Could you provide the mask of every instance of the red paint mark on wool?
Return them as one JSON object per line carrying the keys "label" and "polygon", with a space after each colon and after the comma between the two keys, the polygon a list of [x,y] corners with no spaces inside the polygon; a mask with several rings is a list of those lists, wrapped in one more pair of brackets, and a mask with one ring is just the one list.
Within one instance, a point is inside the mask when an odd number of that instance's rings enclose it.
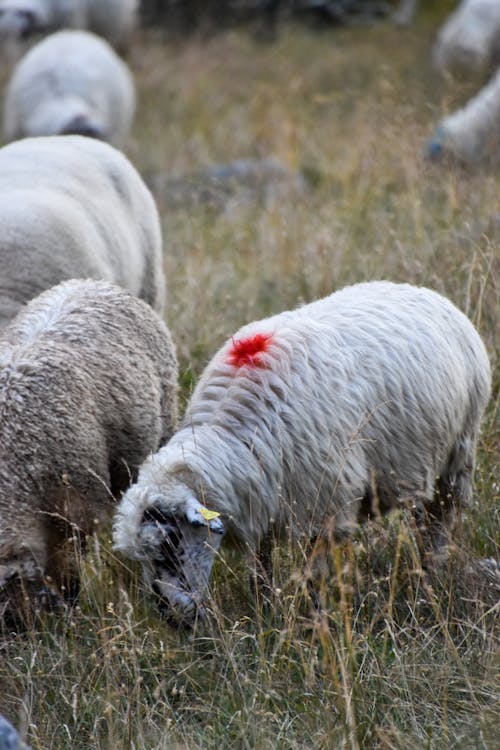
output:
{"label": "red paint mark on wool", "polygon": [[272,334],[257,333],[251,336],[239,339],[233,339],[228,354],[228,363],[236,367],[241,367],[245,365],[252,367],[263,367],[264,365],[260,354],[266,352],[273,338]]}

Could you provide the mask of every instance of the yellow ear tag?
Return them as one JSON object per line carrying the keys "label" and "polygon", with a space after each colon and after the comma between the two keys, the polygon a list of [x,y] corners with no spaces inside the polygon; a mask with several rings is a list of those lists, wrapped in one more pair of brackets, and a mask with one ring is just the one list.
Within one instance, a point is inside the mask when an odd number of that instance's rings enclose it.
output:
{"label": "yellow ear tag", "polygon": [[209,509],[203,506],[200,508],[200,512],[203,517],[206,521],[210,521],[222,515],[218,512]]}

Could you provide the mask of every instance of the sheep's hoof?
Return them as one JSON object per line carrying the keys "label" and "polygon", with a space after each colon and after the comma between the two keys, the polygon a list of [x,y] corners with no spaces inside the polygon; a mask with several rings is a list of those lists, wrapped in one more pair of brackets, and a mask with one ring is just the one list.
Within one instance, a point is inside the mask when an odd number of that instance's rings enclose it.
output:
{"label": "sheep's hoof", "polygon": [[37,609],[52,612],[60,610],[64,608],[64,604],[63,600],[57,592],[45,585],[44,585],[35,592],[35,600]]}

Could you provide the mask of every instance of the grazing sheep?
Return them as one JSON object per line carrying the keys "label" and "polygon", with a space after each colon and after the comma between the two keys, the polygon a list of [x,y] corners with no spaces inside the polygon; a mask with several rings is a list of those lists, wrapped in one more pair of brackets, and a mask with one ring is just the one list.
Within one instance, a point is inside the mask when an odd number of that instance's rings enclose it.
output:
{"label": "grazing sheep", "polygon": [[196,616],[218,547],[226,530],[233,539],[263,553],[270,534],[314,537],[331,528],[339,538],[369,516],[410,503],[436,550],[443,547],[455,512],[470,499],[476,439],[490,388],[490,366],[484,345],[470,321],[448,300],[428,289],[382,281],[354,285],[299,309],[246,325],[230,338],[208,364],[195,390],[180,428],[167,445],[141,467],[138,481],[125,494],[117,510],[114,528],[115,548],[130,557],[142,561],[146,578],[161,598],[171,618],[188,622]]}
{"label": "grazing sheep", "polygon": [[500,3],[496,0],[462,0],[457,9],[450,16],[438,34],[433,51],[434,61],[438,69],[466,72],[489,69],[500,60]]}
{"label": "grazing sheep", "polygon": [[138,0],[0,0],[0,40],[19,39],[26,38],[38,33],[45,33],[64,28],[88,29],[105,38],[114,46],[124,46],[135,28],[137,17]]}
{"label": "grazing sheep", "polygon": [[125,488],[149,453],[158,449],[173,433],[177,411],[177,369],[175,351],[169,332],[157,314],[139,298],[107,282],[90,280],[67,280],[31,301],[3,332],[0,341],[0,587],[0,614],[16,615],[22,607],[22,594],[52,597],[52,586],[59,587],[72,578],[71,542],[92,532],[97,522],[107,520],[115,499]]}
{"label": "grazing sheep", "polygon": [[486,157],[490,157],[500,153],[500,68],[486,86],[462,108],[444,118],[438,125],[435,133],[428,143],[427,150],[428,156],[433,159],[448,155],[464,163],[471,163]]}
{"label": "grazing sheep", "polygon": [[4,106],[4,135],[8,141],[30,136],[76,133],[106,140],[119,147],[123,145],[130,129],[135,107],[135,91],[132,77],[126,65],[116,54],[106,41],[87,31],[61,31],[45,38],[32,48],[18,64],[7,87]]}
{"label": "grazing sheep", "polygon": [[[434,49],[434,61],[439,69],[464,72],[478,72],[491,69],[500,62],[500,2],[496,0],[463,0],[439,32]],[[497,153],[500,146],[499,126],[500,116],[500,76],[498,71],[479,93],[467,102],[465,106],[442,119],[427,146],[427,155],[432,159],[449,155],[467,164]]]}
{"label": "grazing sheep", "polygon": [[153,198],[135,169],[121,153],[108,144],[85,137],[68,135],[43,137],[20,140],[0,149],[0,260],[2,271],[0,278],[0,328],[13,318],[25,303],[41,292],[65,279],[74,278],[91,278],[108,280],[123,286],[142,298],[162,314],[164,304],[165,282],[162,265],[162,244],[158,213]]}

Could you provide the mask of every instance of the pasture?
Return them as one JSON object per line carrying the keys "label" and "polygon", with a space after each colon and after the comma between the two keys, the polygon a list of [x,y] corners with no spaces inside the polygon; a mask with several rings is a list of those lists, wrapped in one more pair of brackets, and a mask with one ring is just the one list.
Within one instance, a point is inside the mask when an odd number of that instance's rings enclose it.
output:
{"label": "pasture", "polygon": [[[211,355],[241,324],[323,296],[346,284],[380,277],[429,286],[447,296],[474,321],[486,343],[493,367],[493,391],[478,450],[474,502],[462,520],[449,564],[438,573],[423,572],[412,524],[401,515],[374,521],[342,545],[328,545],[328,566],[318,592],[322,609],[312,607],[304,551],[283,546],[275,551],[276,579],[270,601],[264,604],[256,593],[245,561],[228,552],[218,561],[211,591],[209,621],[188,634],[168,628],[141,582],[139,571],[112,553],[109,529],[103,529],[82,561],[82,588],[77,606],[62,614],[45,614],[26,633],[4,633],[0,642],[0,710],[23,731],[33,750],[252,750],[464,749],[491,750],[498,746],[499,704],[498,604],[494,591],[467,567],[475,557],[499,557],[500,433],[500,229],[498,161],[466,169],[457,164],[425,162],[424,145],[439,117],[466,100],[479,84],[439,78],[430,62],[430,47],[441,16],[421,14],[412,28],[400,30],[386,22],[373,27],[320,30],[285,24],[274,40],[263,40],[244,28],[177,39],[151,29],[138,32],[127,58],[138,81],[139,103],[133,134],[125,152],[154,188],[163,224],[165,268],[168,282],[167,321],[178,348],[183,402]],[[288,168],[292,177],[272,184],[199,189],[203,170],[238,159],[264,159],[272,156]],[[170,176],[189,175],[183,200],[172,200]]]}

